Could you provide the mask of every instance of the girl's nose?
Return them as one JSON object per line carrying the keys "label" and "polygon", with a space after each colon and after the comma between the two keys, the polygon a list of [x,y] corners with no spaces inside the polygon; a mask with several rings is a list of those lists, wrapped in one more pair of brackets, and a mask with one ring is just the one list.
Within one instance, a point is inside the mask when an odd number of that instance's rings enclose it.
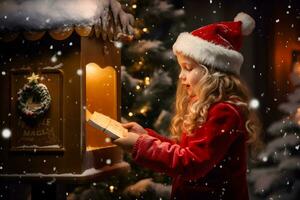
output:
{"label": "girl's nose", "polygon": [[185,80],[186,77],[185,76],[183,72],[181,71],[179,75],[179,79],[184,80]]}

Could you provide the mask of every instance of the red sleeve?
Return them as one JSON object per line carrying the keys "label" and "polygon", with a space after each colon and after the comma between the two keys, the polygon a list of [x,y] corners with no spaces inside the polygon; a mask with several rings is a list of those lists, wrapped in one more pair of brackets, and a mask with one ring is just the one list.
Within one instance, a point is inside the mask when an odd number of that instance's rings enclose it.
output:
{"label": "red sleeve", "polygon": [[187,146],[183,147],[178,144],[174,144],[162,141],[155,137],[145,134],[141,135],[134,146],[132,153],[133,160],[139,164],[159,172],[163,172],[171,176],[182,175],[183,178],[190,179],[197,179],[206,175],[217,164],[223,159],[230,146],[241,132],[236,130],[240,121],[240,117],[238,111],[232,106],[225,103],[217,103],[209,111],[207,121],[199,128],[194,132],[194,136],[191,136]]}
{"label": "red sleeve", "polygon": [[174,143],[176,142],[168,138],[163,136],[151,129],[147,128],[145,130],[147,131],[148,135],[149,135],[158,139],[163,142],[168,142],[173,144]]}

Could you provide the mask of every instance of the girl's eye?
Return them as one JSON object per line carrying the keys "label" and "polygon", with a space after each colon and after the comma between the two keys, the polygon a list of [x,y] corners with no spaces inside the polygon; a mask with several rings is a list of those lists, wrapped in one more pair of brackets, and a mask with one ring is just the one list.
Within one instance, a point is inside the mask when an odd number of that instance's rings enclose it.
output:
{"label": "girl's eye", "polygon": [[191,71],[193,68],[190,66],[185,66],[185,68],[187,71]]}

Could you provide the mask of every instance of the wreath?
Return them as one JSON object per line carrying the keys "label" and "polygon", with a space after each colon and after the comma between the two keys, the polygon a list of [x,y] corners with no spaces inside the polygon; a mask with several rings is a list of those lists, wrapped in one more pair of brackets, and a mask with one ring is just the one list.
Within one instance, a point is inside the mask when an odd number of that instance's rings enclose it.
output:
{"label": "wreath", "polygon": [[30,119],[34,119],[38,118],[42,116],[49,110],[51,101],[51,97],[48,88],[43,84],[38,82],[37,80],[39,77],[33,73],[31,77],[28,78],[29,82],[23,86],[23,88],[18,91],[18,103],[17,107],[23,116]]}

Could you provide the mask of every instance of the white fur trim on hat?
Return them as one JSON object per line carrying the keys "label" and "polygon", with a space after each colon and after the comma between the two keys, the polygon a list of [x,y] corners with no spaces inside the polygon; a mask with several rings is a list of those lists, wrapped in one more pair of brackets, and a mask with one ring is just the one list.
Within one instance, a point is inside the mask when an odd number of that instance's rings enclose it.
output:
{"label": "white fur trim on hat", "polygon": [[252,17],[247,14],[243,12],[239,12],[241,13],[238,13],[234,19],[235,22],[240,21],[242,22],[241,31],[243,33],[241,34],[246,36],[251,34],[255,27],[255,21]]}
{"label": "white fur trim on hat", "polygon": [[187,32],[184,32],[179,35],[176,41],[173,46],[173,50],[174,54],[180,52],[187,56],[191,57],[202,64],[207,65],[213,67],[222,71],[235,73],[235,74],[239,75],[241,66],[243,62],[243,55],[236,51],[228,49],[224,47],[207,41],[193,35]]}

